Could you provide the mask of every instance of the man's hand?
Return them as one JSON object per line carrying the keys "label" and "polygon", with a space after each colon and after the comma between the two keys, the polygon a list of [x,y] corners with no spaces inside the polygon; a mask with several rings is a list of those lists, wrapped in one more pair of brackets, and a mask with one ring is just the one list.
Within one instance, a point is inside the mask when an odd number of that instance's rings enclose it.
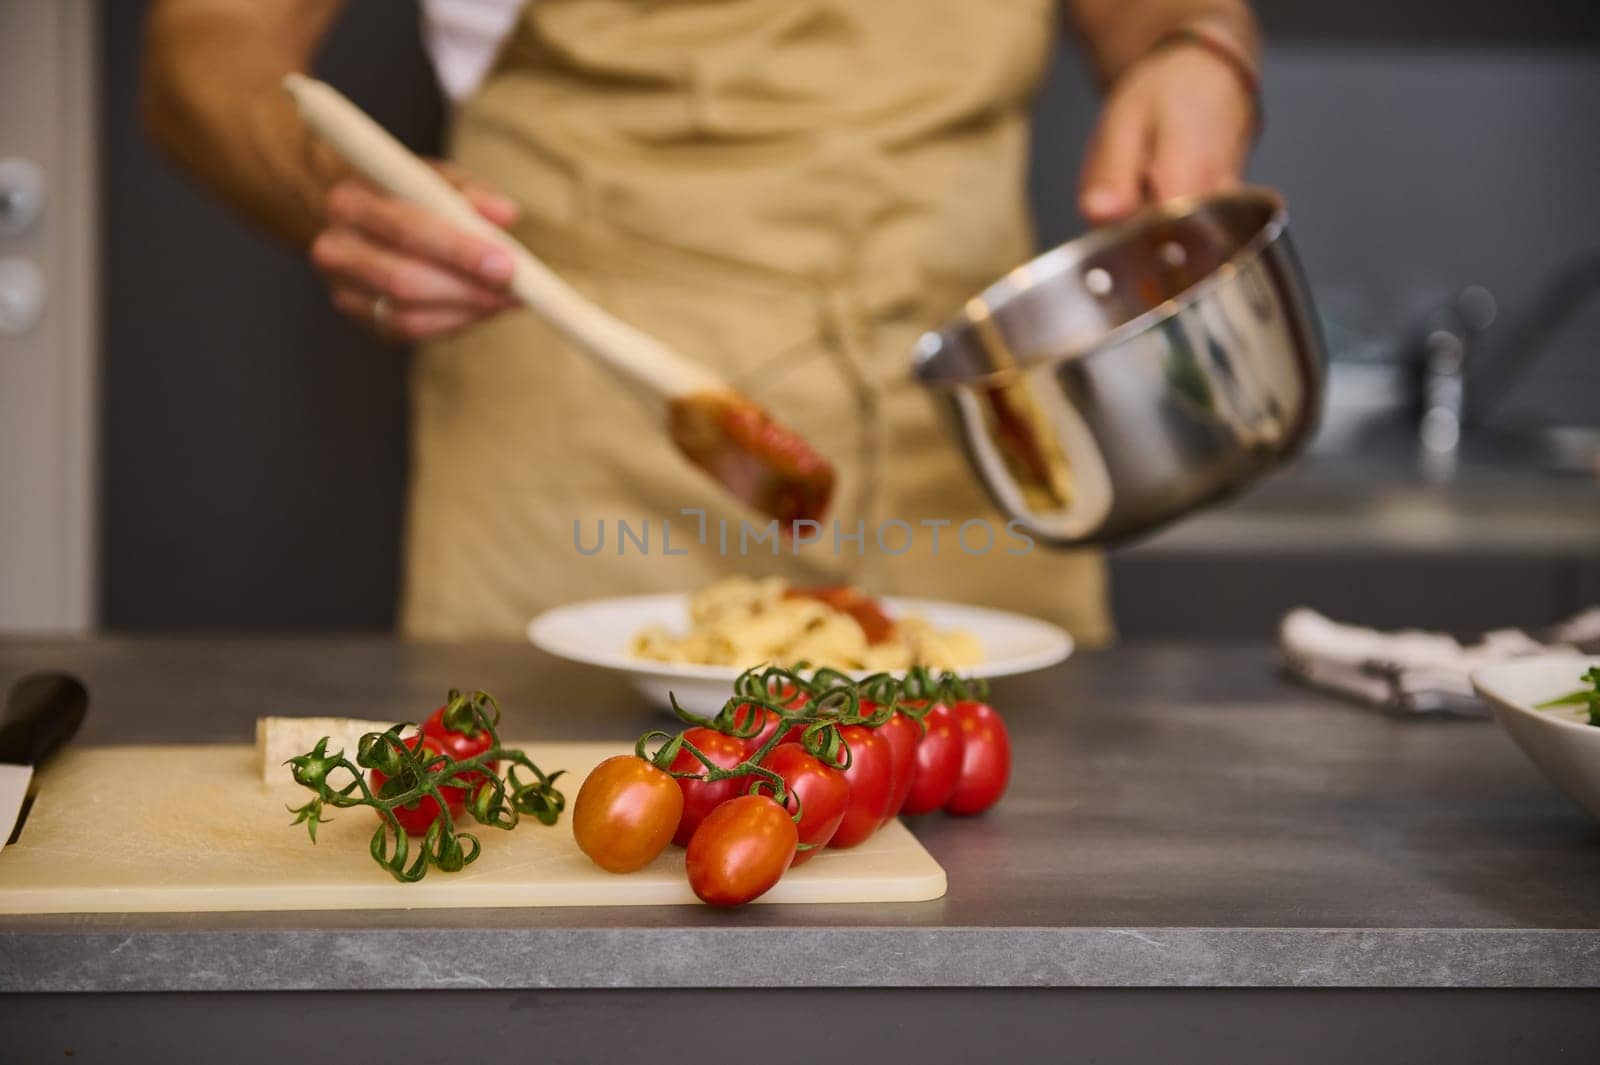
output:
{"label": "man's hand", "polygon": [[1115,81],[1107,97],[1085,161],[1080,188],[1080,210],[1089,221],[1098,225],[1125,216],[1143,204],[1182,195],[1208,193],[1238,184],[1254,134],[1255,103],[1235,70],[1201,47],[1179,44],[1157,50],[1132,63]]}
{"label": "man's hand", "polygon": [[1145,203],[1182,195],[1211,193],[1239,182],[1258,119],[1253,83],[1259,58],[1259,34],[1247,0],[1064,0],[1108,93],[1086,157],[1079,193],[1080,210],[1089,221],[1098,225],[1127,215]]}
{"label": "man's hand", "polygon": [[[305,70],[345,0],[151,0],[141,83],[142,113],[152,136],[182,167],[265,230],[304,250],[325,278],[337,308],[387,338],[412,341],[454,330],[514,305],[505,288],[513,270],[509,256],[489,241],[461,232],[425,210],[389,197],[348,176],[349,169],[305,127],[280,86],[285,73]],[[439,166],[489,222],[506,227],[518,212],[513,202],[453,174]]]}
{"label": "man's hand", "polygon": [[[390,196],[352,177],[331,185],[325,200],[326,225],[310,243],[310,259],[328,283],[333,304],[343,313],[387,339],[411,341],[447,334],[518,304],[505,289],[514,269],[510,255],[493,243],[460,230],[425,209]],[[516,220],[517,208],[511,200],[456,175],[441,164],[436,164],[488,220],[503,227]]]}

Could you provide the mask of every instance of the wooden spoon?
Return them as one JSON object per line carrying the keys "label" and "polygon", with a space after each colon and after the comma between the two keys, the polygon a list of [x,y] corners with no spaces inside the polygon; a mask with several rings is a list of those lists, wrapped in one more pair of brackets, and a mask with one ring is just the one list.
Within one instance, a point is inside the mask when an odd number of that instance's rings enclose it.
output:
{"label": "wooden spoon", "polygon": [[512,237],[480,215],[457,189],[331,86],[300,74],[289,74],[283,81],[304,122],[364,177],[394,195],[429,209],[462,229],[502,246],[514,259],[510,290],[581,350],[610,370],[657,412],[680,451],[743,502],[780,521],[785,532],[795,520],[817,520],[825,510],[835,481],[831,465],[799,436],[705,368],[587,300]]}

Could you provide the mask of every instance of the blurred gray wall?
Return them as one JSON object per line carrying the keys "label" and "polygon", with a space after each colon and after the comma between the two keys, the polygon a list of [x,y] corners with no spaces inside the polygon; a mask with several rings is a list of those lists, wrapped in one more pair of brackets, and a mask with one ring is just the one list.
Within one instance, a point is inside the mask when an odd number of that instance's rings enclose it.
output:
{"label": "blurred gray wall", "polygon": [[[325,292],[297,255],[249,231],[156,154],[136,120],[136,92],[144,0],[103,2],[103,292],[101,594],[103,624],[121,628],[386,628],[392,621],[405,460],[404,352],[373,341],[330,310]],[[351,3],[327,45],[320,70],[414,148],[435,152],[443,113],[420,45],[414,5],[399,0],[361,0]]]}
{"label": "blurred gray wall", "polygon": [[[1495,344],[1547,286],[1554,271],[1600,245],[1600,44],[1575,32],[1569,43],[1590,41],[1587,47],[1510,45],[1481,40],[1450,46],[1414,44],[1404,22],[1397,31],[1401,44],[1307,39],[1291,21],[1269,48],[1264,79],[1268,123],[1248,176],[1288,193],[1294,237],[1334,341],[1408,332],[1467,284],[1487,286],[1499,305],[1499,319],[1484,339],[1484,349],[1498,356]],[[1072,197],[1084,139],[1094,117],[1092,85],[1075,53],[1064,51],[1043,98],[1036,130],[1034,196],[1042,241],[1055,244],[1081,230]],[[1594,421],[1600,387],[1600,299],[1578,321],[1583,334],[1558,336],[1537,372],[1498,412],[1507,420]],[[1600,3],[1593,4],[1591,22],[1600,27]]]}
{"label": "blurred gray wall", "polygon": [[[133,119],[141,1],[104,2],[104,397],[102,620],[116,628],[376,628],[392,621],[405,457],[403,355],[371,342],[329,312],[323,292],[295,257],[244,230],[153,155]],[[1512,312],[1525,303],[1554,264],[1599,242],[1600,29],[1592,0],[1489,2],[1269,0],[1259,5],[1272,38],[1266,74],[1269,122],[1251,176],[1287,191],[1299,247],[1324,307],[1399,328],[1424,307],[1467,283],[1486,283]],[[433,146],[442,113],[417,42],[414,5],[398,0],[352,0],[322,62],[322,72],[417,148]],[[1081,229],[1072,205],[1082,145],[1094,117],[1094,90],[1070,48],[1058,63],[1040,101],[1032,186],[1042,241],[1056,242]],[[1593,392],[1557,386],[1535,404],[1573,404],[1593,417]],[[1568,373],[1592,373],[1600,359],[1568,367]]]}

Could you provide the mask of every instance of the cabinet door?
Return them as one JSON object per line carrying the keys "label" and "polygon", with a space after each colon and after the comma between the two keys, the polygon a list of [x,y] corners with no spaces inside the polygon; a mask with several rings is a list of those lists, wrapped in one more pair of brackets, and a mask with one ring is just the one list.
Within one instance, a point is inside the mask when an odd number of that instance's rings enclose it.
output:
{"label": "cabinet door", "polygon": [[5,0],[0,5],[0,291],[0,632],[70,632],[86,630],[93,618],[93,448],[96,305],[96,189],[94,147],[93,43],[94,5],[88,0]]}

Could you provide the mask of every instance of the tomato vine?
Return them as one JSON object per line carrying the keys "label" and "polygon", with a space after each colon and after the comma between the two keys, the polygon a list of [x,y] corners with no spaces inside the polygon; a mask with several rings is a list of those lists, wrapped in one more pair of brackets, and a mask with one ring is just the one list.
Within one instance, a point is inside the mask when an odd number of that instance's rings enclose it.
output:
{"label": "tomato vine", "polygon": [[[748,743],[769,729],[771,733],[738,764],[727,768],[716,763],[682,733],[652,730],[638,738],[634,753],[677,779],[693,779],[711,782],[734,778],[752,778],[750,793],[768,793],[800,823],[800,798],[787,789],[782,777],[762,763],[781,742],[792,742],[797,728],[800,746],[828,767],[843,771],[852,766],[852,754],[839,729],[853,724],[877,729],[898,711],[919,724],[934,704],[988,688],[980,681],[966,681],[952,673],[936,674],[916,666],[902,677],[880,672],[859,680],[837,669],[823,667],[813,670],[804,662],[793,667],[769,666],[747,669],[734,682],[734,694],[716,714],[708,717],[691,713],[669,695],[674,714],[688,726],[712,729]],[[701,765],[697,770],[672,769],[679,752],[687,752]],[[768,715],[776,715],[776,728]]]}
{"label": "tomato vine", "polygon": [[[461,732],[486,731],[490,745],[470,758],[456,759],[403,739],[402,733],[417,726],[405,722],[361,737],[353,763],[342,750],[329,754],[325,736],[308,753],[286,760],[296,783],[312,791],[314,797],[301,807],[289,807],[296,824],[305,824],[314,844],[325,806],[340,809],[369,805],[381,819],[368,847],[374,860],[402,883],[421,880],[431,865],[446,873],[458,871],[478,858],[481,848],[476,835],[455,829],[443,788],[459,789],[469,794],[466,809],[479,824],[506,830],[514,829],[522,816],[530,816],[545,825],[555,825],[566,803],[563,795],[553,784],[563,771],[546,774],[521,750],[503,747],[496,728],[502,715],[496,699],[481,690],[468,693],[451,690],[441,718]],[[411,858],[409,839],[394,810],[431,797],[441,812],[422,837],[420,853]],[[366,771],[375,770],[388,779],[374,791]],[[331,779],[342,772],[350,778],[341,783]],[[503,778],[498,771],[501,762],[509,765]],[[532,775],[531,781],[521,778],[519,768]]]}

